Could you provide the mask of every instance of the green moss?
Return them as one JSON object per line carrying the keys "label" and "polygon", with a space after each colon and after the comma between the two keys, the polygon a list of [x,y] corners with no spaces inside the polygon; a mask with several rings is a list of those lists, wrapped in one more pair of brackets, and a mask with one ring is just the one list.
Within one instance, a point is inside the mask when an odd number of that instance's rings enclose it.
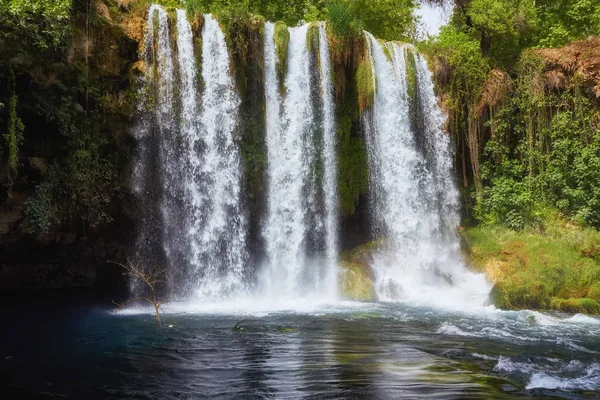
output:
{"label": "green moss", "polygon": [[384,244],[384,239],[377,239],[354,248],[341,253],[340,258],[345,261],[352,262],[363,262],[371,258],[371,254],[375,251],[381,248]]}
{"label": "green moss", "polygon": [[583,229],[555,222],[546,227],[545,233],[531,230],[518,232],[497,226],[483,226],[466,230],[463,234],[471,249],[470,262],[475,268],[486,273],[495,284],[490,296],[491,301],[500,308],[511,309],[529,308],[534,309],[555,309],[563,311],[597,314],[600,295],[600,265],[594,257],[595,253],[581,250],[594,248],[594,243],[600,243],[600,232],[592,229]]}
{"label": "green moss", "polygon": [[416,62],[414,51],[410,49],[405,49],[406,69],[406,75],[407,91],[411,121],[414,127],[418,127],[420,120],[420,107],[418,103],[418,86]]}
{"label": "green moss", "polygon": [[314,22],[309,25],[307,36],[307,43],[308,51],[313,54],[318,54],[319,48],[320,26],[320,22]]}
{"label": "green moss", "polygon": [[573,298],[567,299],[553,298],[551,304],[552,308],[557,310],[571,313],[594,314],[600,314],[600,306],[598,302],[592,299],[586,298]]}
{"label": "green moss", "polygon": [[369,267],[363,263],[342,261],[340,265],[342,269],[341,278],[341,286],[342,296],[347,299],[359,301],[375,301],[376,297],[375,288],[370,276]]}
{"label": "green moss", "polygon": [[375,278],[372,270],[368,263],[371,260],[373,251],[379,249],[384,242],[381,240],[375,240],[344,252],[340,256],[340,265],[342,269],[341,286],[343,296],[346,298],[359,301],[375,301],[377,297],[373,283]]}
{"label": "green moss", "polygon": [[392,54],[390,48],[386,45],[386,41],[381,39],[378,39],[378,41],[382,47],[384,55],[386,56],[387,60],[391,62],[392,60]]}
{"label": "green moss", "polygon": [[357,86],[358,90],[358,98],[360,111],[363,111],[371,107],[374,101],[374,97],[376,92],[376,88],[377,82],[373,75],[370,59],[366,58],[359,63],[356,75]]}
{"label": "green moss", "polygon": [[587,297],[597,301],[598,302],[600,302],[600,281],[593,283],[590,287],[587,294]]}
{"label": "green moss", "polygon": [[283,22],[280,21],[275,23],[274,30],[275,49],[278,62],[278,70],[280,77],[280,82],[282,82],[287,68],[288,48],[290,38],[290,34],[287,25]]}
{"label": "green moss", "polygon": [[[328,32],[328,38],[332,52],[332,68],[334,72],[334,84],[336,99],[336,109],[338,164],[338,191],[340,198],[340,208],[342,215],[347,216],[354,214],[360,199],[368,190],[368,167],[366,149],[363,133],[359,102],[357,71],[360,60],[364,59],[365,51],[365,42],[363,34],[358,38],[347,38],[342,42]],[[365,79],[371,83],[368,87],[372,88],[372,80],[370,65],[367,60],[368,71],[369,76]],[[332,51],[336,48],[342,49],[339,51]]]}
{"label": "green moss", "polygon": [[364,193],[368,190],[368,171],[367,158],[364,144],[361,139],[351,134],[353,125],[352,120],[349,116],[345,115],[338,119],[338,126],[337,131],[340,147],[338,158],[340,205],[341,214],[347,216],[353,214],[359,201],[360,195]]}

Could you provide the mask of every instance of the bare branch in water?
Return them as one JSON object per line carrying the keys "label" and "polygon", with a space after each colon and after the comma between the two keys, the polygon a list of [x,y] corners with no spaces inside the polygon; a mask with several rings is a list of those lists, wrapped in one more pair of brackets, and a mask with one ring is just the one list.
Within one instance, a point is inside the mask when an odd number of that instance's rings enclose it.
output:
{"label": "bare branch in water", "polygon": [[[145,302],[149,303],[154,307],[158,324],[161,326],[160,307],[168,300],[171,295],[172,287],[172,283],[167,269],[163,269],[155,272],[145,270],[140,262],[136,262],[128,258],[126,264],[119,263],[114,261],[109,262],[119,266],[124,269],[124,274],[144,283],[144,288],[149,292],[150,296],[142,296],[130,299],[123,303],[120,303],[113,300],[113,303],[121,308],[126,308],[129,304],[139,302]],[[158,288],[164,285],[167,289],[167,294],[159,298]]]}

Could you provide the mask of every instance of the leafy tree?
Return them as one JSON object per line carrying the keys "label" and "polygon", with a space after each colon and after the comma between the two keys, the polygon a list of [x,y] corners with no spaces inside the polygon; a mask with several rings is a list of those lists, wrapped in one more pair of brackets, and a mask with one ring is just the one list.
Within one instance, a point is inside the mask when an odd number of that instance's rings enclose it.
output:
{"label": "leafy tree", "polygon": [[14,44],[25,45],[30,45],[39,50],[45,50],[49,48],[57,48],[63,45],[68,33],[71,14],[72,0],[0,0],[0,16],[4,28],[0,32],[0,46],[4,49],[15,48]]}
{"label": "leafy tree", "polygon": [[570,41],[582,39],[590,35],[596,35],[600,34],[600,3],[596,0],[536,0],[536,8],[538,16],[538,45],[541,47],[557,47],[566,44]]}
{"label": "leafy tree", "polygon": [[471,0],[466,9],[466,13],[472,25],[481,34],[481,51],[484,56],[489,56],[491,52],[492,41],[513,41],[521,35],[523,35],[535,25],[535,14],[534,0]]}

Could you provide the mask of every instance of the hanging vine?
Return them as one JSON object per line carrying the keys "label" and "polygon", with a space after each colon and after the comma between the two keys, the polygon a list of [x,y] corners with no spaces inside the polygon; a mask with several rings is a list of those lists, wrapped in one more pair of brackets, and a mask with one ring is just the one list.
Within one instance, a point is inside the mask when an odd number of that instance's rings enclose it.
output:
{"label": "hanging vine", "polygon": [[17,113],[18,97],[16,94],[16,81],[15,74],[12,68],[9,71],[8,89],[9,97],[7,108],[7,112],[8,116],[6,132],[2,136],[6,152],[6,156],[2,158],[8,165],[10,172],[9,183],[9,189],[12,188],[13,183],[18,171],[18,155],[19,149],[23,141],[23,136],[24,126]]}

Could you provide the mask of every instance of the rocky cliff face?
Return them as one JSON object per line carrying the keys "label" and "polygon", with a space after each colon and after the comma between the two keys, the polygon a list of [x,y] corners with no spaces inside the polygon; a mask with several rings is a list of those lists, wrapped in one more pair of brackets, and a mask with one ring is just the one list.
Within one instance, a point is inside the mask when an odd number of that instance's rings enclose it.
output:
{"label": "rocky cliff face", "polygon": [[[8,57],[0,63],[0,103],[9,104],[14,99],[14,113],[0,106],[0,128],[7,143],[15,138],[15,152],[3,145],[0,161],[0,290],[81,288],[94,286],[115,287],[121,272],[107,264],[107,260],[124,258],[135,231],[133,205],[129,195],[130,156],[136,149],[129,132],[136,103],[134,88],[139,41],[142,37],[144,8],[135,1],[95,1],[87,3],[74,1],[71,24],[63,44],[43,50],[25,41],[0,40],[0,51]],[[22,127],[19,136],[9,137],[11,126]],[[17,39],[19,33],[6,28]]]}

